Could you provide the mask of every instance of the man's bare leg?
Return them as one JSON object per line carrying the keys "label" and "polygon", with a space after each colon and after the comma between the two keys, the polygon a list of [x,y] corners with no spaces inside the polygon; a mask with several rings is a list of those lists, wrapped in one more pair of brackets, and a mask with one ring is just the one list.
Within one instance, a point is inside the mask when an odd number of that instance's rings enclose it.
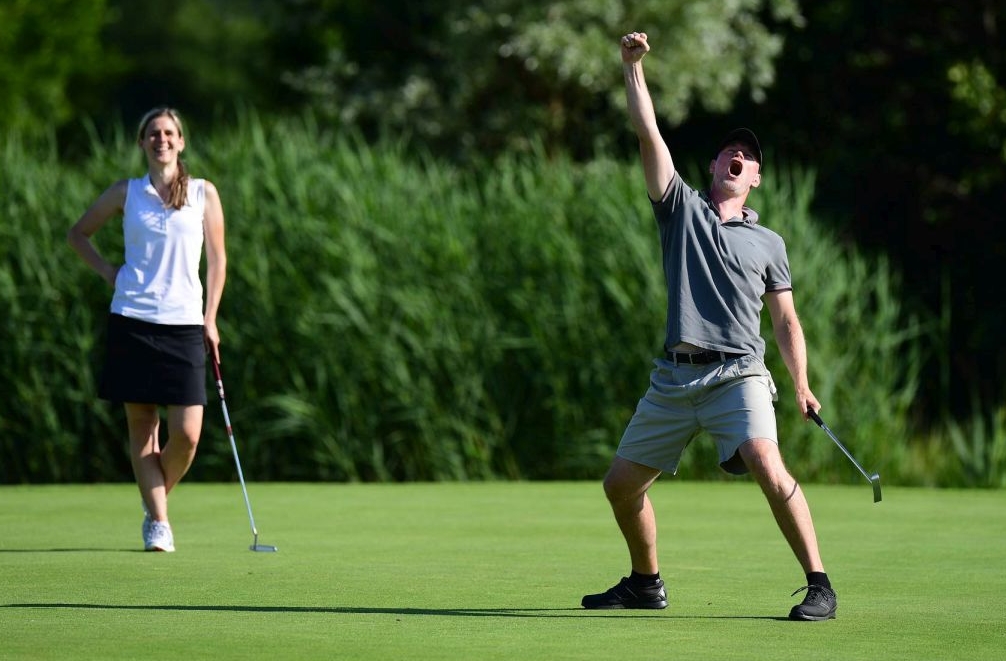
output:
{"label": "man's bare leg", "polygon": [[657,609],[666,608],[668,603],[664,585],[659,575],[656,544],[657,534],[655,517],[647,491],[661,472],[616,456],[604,480],[604,488],[618,525],[628,546],[632,572],[616,585],[605,592],[584,596],[581,605],[588,609],[610,609],[614,608]]}
{"label": "man's bare leg", "polygon": [[837,597],[825,572],[820,556],[816,534],[808,505],[801,488],[785,467],[776,443],[765,439],[754,439],[741,446],[740,454],[765,495],[778,525],[806,575],[807,585],[796,592],[806,591],[803,602],[792,607],[788,617],[793,620],[818,621],[834,618],[837,610]]}
{"label": "man's bare leg", "polygon": [[776,522],[805,573],[824,571],[819,552],[816,534],[809,507],[801,488],[785,466],[777,444],[767,439],[754,439],[741,446],[740,453],[752,475],[758,483],[767,499]]}
{"label": "man's bare leg", "polygon": [[604,489],[617,523],[628,546],[632,569],[641,574],[657,574],[659,570],[657,554],[657,530],[654,512],[647,491],[660,474],[659,471],[616,456],[613,461],[604,480]]}

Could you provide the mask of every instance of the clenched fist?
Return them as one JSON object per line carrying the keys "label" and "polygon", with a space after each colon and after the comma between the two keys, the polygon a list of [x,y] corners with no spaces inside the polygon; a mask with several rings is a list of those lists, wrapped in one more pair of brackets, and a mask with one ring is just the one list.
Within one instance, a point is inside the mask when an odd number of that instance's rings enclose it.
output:
{"label": "clenched fist", "polygon": [[643,57],[650,49],[647,40],[647,34],[638,32],[634,32],[624,35],[621,39],[621,54],[623,62],[628,63],[634,63],[640,61]]}

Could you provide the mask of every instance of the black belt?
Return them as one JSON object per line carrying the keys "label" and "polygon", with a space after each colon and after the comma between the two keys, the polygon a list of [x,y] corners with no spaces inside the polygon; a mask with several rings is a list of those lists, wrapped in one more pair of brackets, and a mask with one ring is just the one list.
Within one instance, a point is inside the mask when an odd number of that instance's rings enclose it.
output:
{"label": "black belt", "polygon": [[676,364],[682,363],[695,365],[700,364],[708,364],[718,362],[723,362],[729,359],[742,357],[746,354],[705,350],[694,352],[679,352],[667,350],[665,352],[667,360],[674,362]]}

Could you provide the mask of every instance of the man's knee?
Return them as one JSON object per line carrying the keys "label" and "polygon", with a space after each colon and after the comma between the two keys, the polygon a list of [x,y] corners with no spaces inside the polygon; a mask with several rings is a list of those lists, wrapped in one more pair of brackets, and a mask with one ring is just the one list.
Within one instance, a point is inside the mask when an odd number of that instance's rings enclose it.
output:
{"label": "man's knee", "polygon": [[603,481],[602,485],[606,498],[611,502],[617,502],[624,499],[625,483],[609,471]]}
{"label": "man's knee", "polygon": [[659,471],[616,456],[603,481],[604,492],[610,502],[615,503],[638,497],[645,493],[649,487],[660,473]]}
{"label": "man's knee", "polygon": [[786,467],[777,444],[769,439],[752,439],[743,445],[740,450],[740,454],[752,475],[769,498],[775,495],[784,498],[791,497],[797,483]]}
{"label": "man's knee", "polygon": [[741,445],[738,451],[739,455],[752,473],[763,473],[772,472],[782,466],[782,459],[778,446],[774,441],[763,438],[753,438]]}

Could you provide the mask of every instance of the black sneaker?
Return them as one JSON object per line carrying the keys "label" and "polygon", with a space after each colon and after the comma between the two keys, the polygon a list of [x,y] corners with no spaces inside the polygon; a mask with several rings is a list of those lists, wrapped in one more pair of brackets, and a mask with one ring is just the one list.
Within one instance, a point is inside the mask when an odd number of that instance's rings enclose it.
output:
{"label": "black sneaker", "polygon": [[818,621],[836,618],[837,597],[834,591],[830,588],[818,585],[808,585],[797,590],[791,596],[795,595],[802,591],[808,591],[802,603],[794,606],[790,611],[789,618],[793,620],[812,621]]}
{"label": "black sneaker", "polygon": [[584,596],[581,603],[584,609],[662,609],[667,607],[668,603],[663,581],[659,579],[652,585],[643,587],[635,585],[627,578],[623,577],[619,583],[603,593]]}

